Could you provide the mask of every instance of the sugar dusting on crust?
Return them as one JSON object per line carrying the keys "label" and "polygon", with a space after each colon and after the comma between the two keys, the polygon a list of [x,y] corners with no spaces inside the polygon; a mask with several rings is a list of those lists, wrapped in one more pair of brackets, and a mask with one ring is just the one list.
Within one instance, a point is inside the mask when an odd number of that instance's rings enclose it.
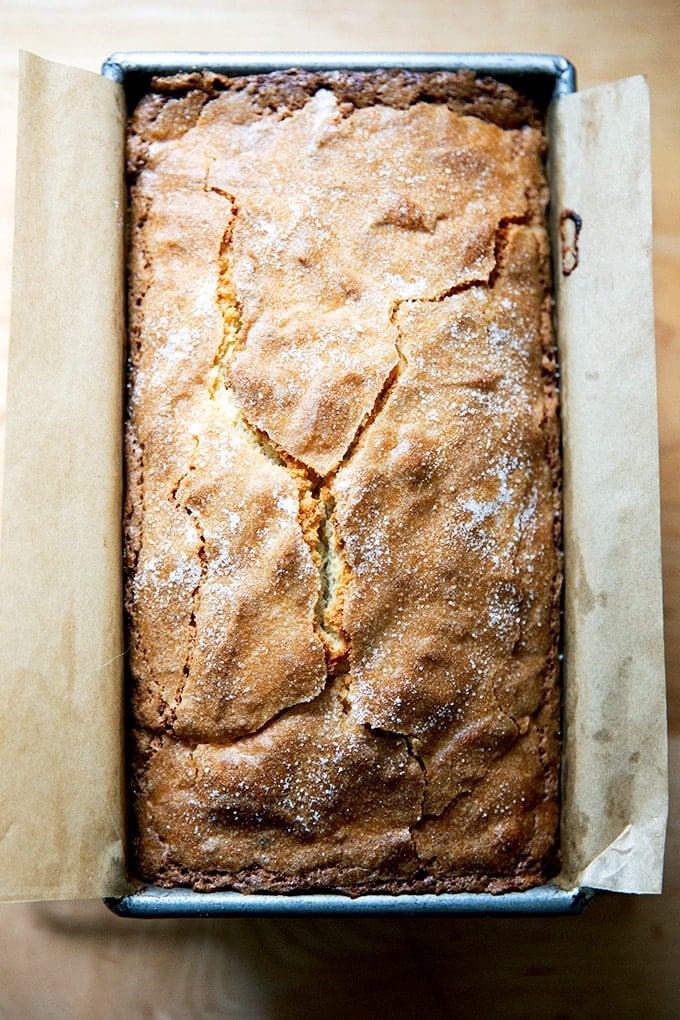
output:
{"label": "sugar dusting on crust", "polygon": [[[318,886],[363,890],[373,872],[377,889],[518,888],[540,879],[552,865],[556,800],[556,640],[559,566],[555,549],[557,492],[554,374],[549,331],[541,135],[533,127],[508,132],[432,105],[345,107],[334,87],[322,88],[283,116],[249,115],[243,91],[215,84],[206,102],[191,99],[183,129],[163,134],[157,108],[148,141],[133,141],[140,192],[149,196],[138,230],[147,263],[132,279],[140,354],[135,356],[130,455],[140,448],[146,510],[130,516],[131,610],[135,628],[135,708],[140,732],[157,730],[136,766],[140,868],[157,881],[191,881],[201,888]],[[188,197],[181,241],[162,213],[165,187],[169,195],[202,193],[203,206]],[[176,299],[167,305],[146,282],[149,265],[170,284]],[[168,644],[153,644],[179,597],[185,601]],[[156,519],[172,536],[151,555],[148,532]],[[505,849],[494,858],[483,847],[502,829]],[[174,516],[153,500],[162,491],[173,493]],[[145,400],[159,393],[168,404],[159,420],[157,399],[145,418]],[[477,830],[478,863],[464,849]]]}

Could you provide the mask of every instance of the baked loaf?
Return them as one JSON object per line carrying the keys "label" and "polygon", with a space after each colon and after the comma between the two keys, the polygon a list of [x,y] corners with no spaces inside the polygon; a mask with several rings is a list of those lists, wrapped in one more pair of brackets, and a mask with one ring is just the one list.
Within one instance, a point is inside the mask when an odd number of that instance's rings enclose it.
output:
{"label": "baked loaf", "polygon": [[351,893],[523,889],[555,873],[558,809],[559,468],[542,132],[536,110],[507,86],[469,74],[291,72],[237,79],[197,73],[156,81],[131,118],[130,366],[127,459],[126,553],[131,703],[130,773],[135,863],[139,877],[161,884],[271,891],[334,889]]}

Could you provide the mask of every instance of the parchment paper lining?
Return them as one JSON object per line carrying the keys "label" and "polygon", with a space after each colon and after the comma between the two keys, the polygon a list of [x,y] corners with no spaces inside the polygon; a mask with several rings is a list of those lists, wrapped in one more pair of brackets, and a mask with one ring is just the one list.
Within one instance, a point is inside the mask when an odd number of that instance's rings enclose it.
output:
{"label": "parchment paper lining", "polygon": [[[623,892],[660,892],[667,811],[667,761],[660,546],[657,416],[651,257],[652,234],[648,96],[644,78],[635,77],[560,98],[553,108],[551,124],[551,175],[555,275],[562,382],[565,591],[565,726],[562,834],[564,882]],[[577,264],[572,270],[574,226],[579,224]]]}
{"label": "parchment paper lining", "polygon": [[120,550],[123,311],[123,153],[124,107],[120,88],[97,75],[55,65],[24,54],[21,62],[14,263],[0,588],[0,899],[91,898],[123,887],[121,554]]}
{"label": "parchment paper lining", "polygon": [[[21,74],[14,287],[0,588],[0,899],[37,899],[120,895],[125,889],[122,763],[121,480],[124,100],[121,87],[95,75],[23,56]],[[559,212],[571,211],[582,221],[576,266],[562,276],[560,243],[555,252],[561,354],[565,466],[565,743],[562,884],[649,893],[660,890],[666,815],[666,742],[661,603],[657,444],[651,264],[648,101],[643,80],[636,78],[561,98],[553,105],[551,129],[554,236],[559,241]]]}

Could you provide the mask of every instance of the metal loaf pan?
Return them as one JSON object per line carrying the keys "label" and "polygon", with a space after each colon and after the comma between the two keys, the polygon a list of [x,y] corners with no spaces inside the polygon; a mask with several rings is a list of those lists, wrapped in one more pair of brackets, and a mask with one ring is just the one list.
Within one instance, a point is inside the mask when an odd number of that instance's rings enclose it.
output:
{"label": "metal loaf pan", "polygon": [[[123,85],[130,110],[147,90],[152,77],[205,69],[231,76],[258,74],[295,67],[310,70],[346,69],[360,71],[384,68],[406,68],[416,71],[456,70],[471,69],[481,76],[491,76],[530,96],[544,113],[553,98],[576,91],[575,69],[563,56],[528,54],[444,54],[391,52],[345,53],[283,52],[279,53],[159,52],[122,52],[114,54],[104,62],[101,74]],[[163,889],[147,885],[123,897],[105,899],[106,905],[120,916],[142,918],[268,915],[444,915],[560,915],[581,913],[592,896],[592,890],[577,888],[565,890],[552,883],[526,891],[498,895],[463,893],[348,896],[321,892],[294,894],[245,894],[234,892],[197,893],[187,888]]]}

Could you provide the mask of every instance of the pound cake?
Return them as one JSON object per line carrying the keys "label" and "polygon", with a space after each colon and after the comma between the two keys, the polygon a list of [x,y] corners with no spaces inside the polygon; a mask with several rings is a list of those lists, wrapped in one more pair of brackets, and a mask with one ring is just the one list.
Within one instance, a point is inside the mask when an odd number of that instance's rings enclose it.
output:
{"label": "pound cake", "polygon": [[236,78],[200,72],[155,80],[132,114],[129,127],[130,219],[126,551],[130,705],[129,760],[134,867],[140,879],[203,890],[388,892],[515,891],[544,881],[557,870],[559,726],[559,458],[542,125],[536,109],[508,86],[468,73],[290,71]]}

